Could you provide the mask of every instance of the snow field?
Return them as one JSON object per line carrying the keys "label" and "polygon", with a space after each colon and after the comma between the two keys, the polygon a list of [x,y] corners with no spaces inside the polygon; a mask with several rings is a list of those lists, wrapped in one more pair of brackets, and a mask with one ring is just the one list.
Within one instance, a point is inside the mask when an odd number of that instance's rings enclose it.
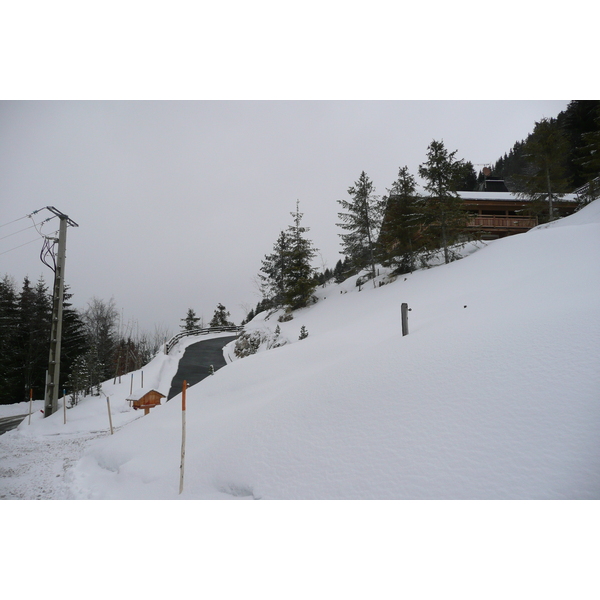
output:
{"label": "snow field", "polygon": [[[375,290],[368,281],[359,293],[353,281],[319,290],[324,298],[314,306],[295,312],[293,321],[282,323],[262,313],[247,327],[279,329],[293,343],[237,361],[188,390],[185,493],[178,495],[181,410],[178,397],[146,418],[95,444],[72,472],[72,495],[79,498],[381,499],[550,499],[600,498],[600,462],[597,439],[600,423],[598,352],[600,325],[597,302],[600,289],[598,208],[594,205],[557,225],[497,241],[461,261],[408,275]],[[410,336],[402,337],[400,329],[400,303],[408,301]],[[310,337],[297,342],[300,326],[305,325]]]}

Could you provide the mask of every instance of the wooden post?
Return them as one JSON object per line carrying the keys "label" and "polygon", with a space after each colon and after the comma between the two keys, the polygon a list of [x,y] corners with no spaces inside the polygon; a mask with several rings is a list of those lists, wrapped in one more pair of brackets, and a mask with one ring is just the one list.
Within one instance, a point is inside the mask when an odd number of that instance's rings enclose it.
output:
{"label": "wooden post", "polygon": [[144,382],[143,369],[141,372],[141,387],[143,390],[144,386]]}
{"label": "wooden post", "polygon": [[184,379],[182,389],[182,441],[181,452],[180,475],[180,481],[179,494],[181,494],[183,490],[184,480],[184,468],[185,452],[186,430],[186,397],[187,381]]}
{"label": "wooden post", "polygon": [[32,408],[32,399],[33,391],[31,387],[30,389],[29,410],[29,417],[28,424],[30,425],[31,420]]}
{"label": "wooden post", "polygon": [[130,395],[132,394],[133,388],[133,383],[134,375],[132,372],[131,376],[130,389]]}
{"label": "wooden post", "polygon": [[402,335],[404,336],[408,335],[409,332],[408,327],[408,313],[409,309],[407,303],[402,303],[401,308],[402,331]]}
{"label": "wooden post", "polygon": [[111,436],[113,433],[113,429],[111,412],[110,407],[109,397],[107,395],[107,403],[109,420]]}
{"label": "wooden post", "polygon": [[63,407],[64,419],[64,423],[65,425],[67,421],[66,418],[66,391],[67,390],[63,389]]}

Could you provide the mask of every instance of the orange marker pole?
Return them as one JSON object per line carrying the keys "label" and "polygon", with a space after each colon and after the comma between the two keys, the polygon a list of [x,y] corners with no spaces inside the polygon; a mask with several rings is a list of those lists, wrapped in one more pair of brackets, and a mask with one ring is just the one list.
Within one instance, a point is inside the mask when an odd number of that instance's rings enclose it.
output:
{"label": "orange marker pole", "polygon": [[180,481],[179,494],[181,494],[183,490],[184,480],[184,468],[185,452],[186,430],[186,397],[187,381],[184,380],[182,387],[182,441],[181,452],[180,475]]}

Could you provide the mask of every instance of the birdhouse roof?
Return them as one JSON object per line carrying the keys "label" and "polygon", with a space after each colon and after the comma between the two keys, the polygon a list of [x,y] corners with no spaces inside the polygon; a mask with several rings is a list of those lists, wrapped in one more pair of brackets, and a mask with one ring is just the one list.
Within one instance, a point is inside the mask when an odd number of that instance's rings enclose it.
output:
{"label": "birdhouse roof", "polygon": [[141,388],[134,391],[127,397],[127,401],[135,401],[140,400],[149,394],[153,392],[163,398],[166,396],[154,389],[148,388]]}

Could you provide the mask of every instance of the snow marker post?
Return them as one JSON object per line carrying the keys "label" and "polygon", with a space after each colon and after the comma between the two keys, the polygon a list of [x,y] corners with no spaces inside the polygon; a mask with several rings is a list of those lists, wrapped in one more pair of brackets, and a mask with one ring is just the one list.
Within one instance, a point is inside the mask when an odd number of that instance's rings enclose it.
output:
{"label": "snow marker post", "polygon": [[401,306],[402,333],[403,336],[408,335],[409,332],[408,327],[408,311],[410,310],[407,303],[402,303]]}
{"label": "snow marker post", "polygon": [[132,394],[133,388],[134,375],[132,372],[131,376],[130,391],[130,395]]}
{"label": "snow marker post", "polygon": [[184,468],[185,452],[186,430],[186,397],[187,381],[184,379],[182,387],[182,441],[181,452],[180,475],[180,479],[179,494],[181,494],[183,490],[184,478]]}
{"label": "snow marker post", "polygon": [[66,391],[67,390],[63,389],[63,405],[64,419],[64,423],[65,425],[67,421],[66,418]]}
{"label": "snow marker post", "polygon": [[112,418],[111,414],[109,397],[107,395],[107,404],[109,420],[111,436],[113,433],[113,429]]}
{"label": "snow marker post", "polygon": [[29,415],[28,424],[30,425],[31,420],[32,408],[32,402],[33,390],[34,389],[30,388],[29,403]]}
{"label": "snow marker post", "polygon": [[144,380],[143,369],[141,372],[141,387],[143,390],[144,386]]}

